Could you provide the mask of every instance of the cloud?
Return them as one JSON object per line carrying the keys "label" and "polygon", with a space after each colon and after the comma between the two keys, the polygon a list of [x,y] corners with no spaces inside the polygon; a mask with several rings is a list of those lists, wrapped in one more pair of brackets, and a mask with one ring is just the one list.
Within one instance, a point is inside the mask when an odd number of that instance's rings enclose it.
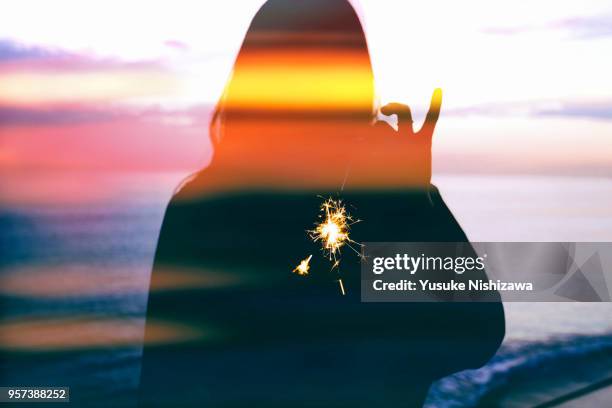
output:
{"label": "cloud", "polygon": [[39,59],[49,58],[66,57],[67,54],[57,51],[46,49],[42,47],[25,45],[6,39],[0,39],[0,63],[3,63],[11,61],[17,61]]}
{"label": "cloud", "polygon": [[550,116],[576,118],[603,120],[607,121],[612,120],[612,99],[611,101],[588,103],[561,103],[557,108],[539,109],[534,112],[534,116]]}
{"label": "cloud", "polygon": [[562,20],[549,24],[548,28],[553,29],[568,30],[573,38],[586,39],[612,36],[612,15],[602,15],[598,16],[578,17]]}
{"label": "cloud", "polygon": [[105,58],[94,55],[70,52],[57,48],[49,48],[37,45],[25,44],[4,38],[0,38],[0,72],[15,71],[32,71],[43,72],[70,71],[131,70],[154,69],[160,71],[166,70],[165,64],[158,60],[131,61],[129,62],[114,58]]}
{"label": "cloud", "polygon": [[553,31],[566,33],[572,39],[577,39],[581,40],[599,38],[612,37],[612,15],[598,15],[594,16],[583,16],[575,17],[559,20],[537,25],[524,25],[501,27],[490,27],[483,30],[486,34],[509,36],[535,32]]}
{"label": "cloud", "polygon": [[446,110],[444,115],[457,116],[488,116],[493,117],[508,116],[555,117],[576,118],[607,121],[612,121],[612,100],[599,100],[595,101],[532,101],[501,103],[486,104],[455,108]]}
{"label": "cloud", "polygon": [[77,124],[98,122],[104,122],[118,118],[122,116],[119,112],[108,110],[85,108],[51,108],[47,109],[41,108],[25,108],[5,106],[0,106],[0,127],[9,126],[41,126]]}
{"label": "cloud", "polygon": [[112,107],[78,104],[73,106],[27,107],[0,105],[0,128],[12,126],[23,127],[57,127],[84,124],[97,124],[115,121],[139,121],[149,123],[155,123],[167,126],[194,127],[201,129],[207,129],[212,107],[205,105],[194,106],[189,108],[172,110],[155,107],[144,109],[140,109],[124,107]]}
{"label": "cloud", "polygon": [[[116,102],[144,101],[149,100],[157,101],[176,96],[180,91],[180,79],[170,67],[160,60],[127,61],[115,58],[103,58],[93,54],[68,52],[63,50],[31,45],[27,46],[5,39],[0,42],[0,107],[7,106]],[[37,112],[36,116],[47,122],[46,112]],[[7,117],[22,117],[13,112]],[[5,114],[2,119],[8,119]]]}
{"label": "cloud", "polygon": [[170,48],[182,51],[188,50],[189,46],[184,42],[177,40],[168,40],[164,42],[164,45]]}

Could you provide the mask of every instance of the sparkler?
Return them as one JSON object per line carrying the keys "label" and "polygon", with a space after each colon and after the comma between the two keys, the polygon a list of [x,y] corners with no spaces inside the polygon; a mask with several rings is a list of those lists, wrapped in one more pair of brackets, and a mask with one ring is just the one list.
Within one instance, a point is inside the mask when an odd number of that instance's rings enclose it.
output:
{"label": "sparkler", "polygon": [[320,217],[324,220],[315,226],[314,230],[308,231],[311,238],[316,242],[320,241],[330,261],[334,260],[333,268],[339,265],[338,257],[343,246],[346,245],[359,255],[359,252],[350,244],[361,245],[349,238],[349,231],[351,226],[361,220],[354,220],[346,209],[341,200],[336,200],[329,198],[323,202],[320,209],[321,211]]}
{"label": "sparkler", "polygon": [[301,276],[305,276],[309,274],[310,267],[309,263],[312,257],[312,255],[311,255],[306,258],[306,259],[302,260],[299,264],[293,271],[295,273]]}
{"label": "sparkler", "polygon": [[[351,225],[361,221],[353,219],[346,209],[341,200],[336,200],[329,198],[321,204],[319,217],[321,220],[315,227],[315,229],[307,231],[310,238],[315,242],[321,242],[323,251],[330,261],[334,261],[330,270],[339,269],[340,262],[341,248],[345,245],[350,248],[361,257],[361,254],[355,249],[353,245],[362,246],[350,238],[349,233]],[[293,272],[301,276],[309,275],[311,255],[308,257],[300,262]],[[345,288],[342,279],[339,277],[338,282],[342,296],[346,294]]]}

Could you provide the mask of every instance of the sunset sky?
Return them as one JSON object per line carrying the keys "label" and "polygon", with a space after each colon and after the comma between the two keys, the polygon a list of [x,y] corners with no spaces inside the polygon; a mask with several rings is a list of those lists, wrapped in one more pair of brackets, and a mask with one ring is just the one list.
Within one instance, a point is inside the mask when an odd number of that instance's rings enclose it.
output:
{"label": "sunset sky", "polygon": [[[0,16],[0,171],[86,169],[119,170],[194,170],[206,163],[210,155],[207,128],[211,108],[219,97],[249,22],[263,1],[257,0],[207,1],[106,1],[102,2],[17,0],[4,2]],[[385,0],[362,0],[354,3],[365,24],[380,102],[401,101],[414,107],[416,121],[421,120],[433,89],[440,86],[444,91],[442,114],[434,140],[434,173],[519,173],[612,176],[612,56],[612,4],[608,1],[513,1],[413,2]]]}

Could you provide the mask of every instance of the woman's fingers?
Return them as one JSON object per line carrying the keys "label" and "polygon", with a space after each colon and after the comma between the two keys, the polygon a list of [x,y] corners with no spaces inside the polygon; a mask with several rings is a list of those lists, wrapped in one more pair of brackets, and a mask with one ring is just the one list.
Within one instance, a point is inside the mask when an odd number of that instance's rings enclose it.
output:
{"label": "woman's fingers", "polygon": [[387,116],[397,115],[398,121],[398,130],[401,132],[408,130],[411,135],[413,132],[412,122],[413,123],[411,111],[408,105],[397,103],[389,103],[381,108],[381,113]]}
{"label": "woman's fingers", "polygon": [[[388,116],[393,115],[397,115],[398,121],[398,129],[401,133],[407,131],[410,135],[414,134],[412,115],[409,106],[401,103],[389,103],[381,108],[381,113]],[[431,100],[430,107],[422,127],[418,134],[430,138],[432,137],[434,130],[440,114],[442,99],[442,90],[438,88],[434,90]]]}
{"label": "woman's fingers", "polygon": [[438,88],[434,90],[432,97],[429,110],[426,116],[425,121],[421,129],[418,133],[428,137],[432,136],[437,122],[440,114],[442,99],[442,90]]}

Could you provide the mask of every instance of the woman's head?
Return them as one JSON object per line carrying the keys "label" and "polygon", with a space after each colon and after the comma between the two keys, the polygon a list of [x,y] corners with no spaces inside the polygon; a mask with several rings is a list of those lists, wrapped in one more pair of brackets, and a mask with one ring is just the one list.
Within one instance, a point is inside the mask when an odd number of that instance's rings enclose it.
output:
{"label": "woman's head", "polygon": [[364,32],[356,12],[346,0],[269,0],[261,8],[252,21],[236,59],[233,70],[211,124],[211,134],[214,145],[212,164],[207,174],[222,188],[242,188],[241,186],[273,188],[339,187],[345,176],[351,149],[355,141],[372,122],[374,115],[374,84],[371,64]]}
{"label": "woman's head", "polygon": [[373,115],[374,87],[373,77],[367,45],[362,26],[354,9],[346,0],[269,0],[261,8],[252,21],[236,59],[232,74],[217,108],[214,125],[226,125],[231,121],[265,121],[346,119],[371,121]]}

